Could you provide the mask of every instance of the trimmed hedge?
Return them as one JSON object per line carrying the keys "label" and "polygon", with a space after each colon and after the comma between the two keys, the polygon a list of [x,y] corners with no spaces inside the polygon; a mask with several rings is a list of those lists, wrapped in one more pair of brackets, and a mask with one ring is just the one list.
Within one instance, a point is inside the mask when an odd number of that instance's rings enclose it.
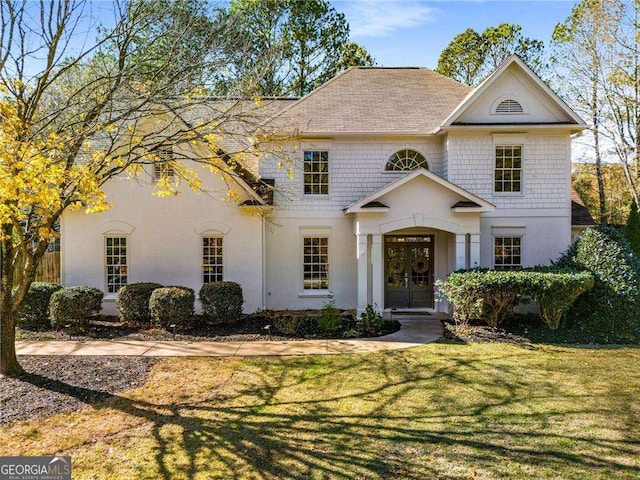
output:
{"label": "trimmed hedge", "polygon": [[64,288],[53,293],[51,297],[49,307],[51,326],[55,328],[61,328],[68,324],[75,326],[81,326],[87,324],[87,317],[101,311],[104,293],[100,290],[93,287],[79,286]]}
{"label": "trimmed hedge", "polygon": [[574,303],[580,295],[592,289],[594,285],[594,278],[592,274],[588,272],[557,272],[553,273],[538,273],[532,280],[532,289],[531,294],[538,305],[540,316],[551,330],[557,330],[564,315]]}
{"label": "trimmed hedge", "polygon": [[155,289],[150,296],[149,307],[152,321],[155,325],[166,329],[175,324],[175,329],[183,329],[194,326],[194,312],[195,294],[194,290],[186,287],[176,286],[171,287],[163,287]]}
{"label": "trimmed hedge", "polygon": [[152,293],[155,289],[163,287],[161,284],[149,282],[142,282],[126,285],[117,292],[115,302],[122,322],[131,322],[139,324],[150,324],[151,320],[151,314],[149,308],[149,301]]}
{"label": "trimmed hedge", "polygon": [[483,318],[489,326],[496,327],[513,311],[513,307],[519,302],[527,302],[533,299],[538,303],[540,315],[550,329],[557,329],[564,314],[580,294],[592,288],[594,283],[593,276],[587,272],[553,270],[545,267],[538,267],[534,269],[507,271],[483,270],[479,269],[455,272],[449,275],[446,280],[437,282],[439,294],[444,296],[454,305],[454,318],[461,323],[472,319]]}
{"label": "trimmed hedge", "polygon": [[226,323],[235,321],[240,318],[242,314],[243,298],[243,292],[241,287],[238,283],[225,281],[207,283],[199,290],[199,298],[203,308],[205,315],[211,318],[215,318],[220,322]]}
{"label": "trimmed hedge", "polygon": [[640,260],[633,252],[628,242],[621,233],[610,227],[597,226],[586,230],[579,238],[560,258],[556,264],[561,267],[586,270],[594,276],[594,288],[580,295],[569,311],[569,319],[573,326],[592,337],[593,341],[606,342],[635,342],[640,336]]}
{"label": "trimmed hedge", "polygon": [[[51,297],[55,292],[62,289],[62,285],[54,283],[38,282],[33,282],[23,300],[17,312],[17,326],[30,330],[45,330],[50,328],[51,324],[49,316],[49,305]],[[11,293],[15,295],[17,288],[16,286]]]}

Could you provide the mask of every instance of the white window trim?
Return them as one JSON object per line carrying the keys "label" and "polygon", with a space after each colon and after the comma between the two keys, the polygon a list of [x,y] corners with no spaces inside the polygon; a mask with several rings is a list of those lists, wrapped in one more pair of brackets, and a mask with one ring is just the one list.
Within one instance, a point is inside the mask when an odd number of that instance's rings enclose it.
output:
{"label": "white window trim", "polygon": [[[332,160],[332,151],[328,146],[316,145],[303,145],[301,152],[301,192],[304,199],[330,199],[332,191],[332,179],[333,175],[332,168],[333,163]],[[328,168],[327,172],[328,176],[328,181],[327,186],[328,190],[328,194],[309,194],[305,193],[304,167],[305,161],[305,152],[327,152],[327,160]]]}
{"label": "white window trim", "polygon": [[107,232],[103,234],[103,285],[104,299],[109,300],[115,299],[117,292],[108,292],[107,269],[107,238],[126,238],[126,249],[127,285],[131,284],[131,267],[130,263],[131,257],[131,243],[129,235],[121,232]]}
{"label": "white window trim", "polygon": [[[325,227],[300,227],[299,246],[299,257],[300,261],[299,278],[299,284],[301,289],[297,296],[300,298],[332,298],[334,295],[331,289],[333,283],[332,279],[333,271],[332,251],[331,246],[331,228]],[[327,238],[327,252],[329,271],[327,277],[329,289],[304,289],[304,238]]]}
{"label": "white window trim", "polygon": [[199,276],[199,284],[205,285],[204,278],[204,254],[203,247],[204,249],[203,240],[206,238],[222,238],[222,282],[227,278],[226,246],[225,235],[220,232],[216,231],[214,232],[202,232],[198,238],[199,240],[199,263],[200,267]]}
{"label": "white window trim", "polygon": [[[526,183],[525,169],[526,161],[526,136],[519,134],[494,134],[493,137],[492,160],[492,191],[494,196],[499,197],[525,197]],[[516,192],[499,192],[495,190],[496,174],[496,147],[521,147],[521,166],[520,191]]]}
{"label": "white window trim", "polygon": [[521,238],[521,265],[523,268],[526,264],[527,257],[526,242],[526,227],[522,226],[492,226],[491,249],[491,264],[492,268],[496,269],[495,260],[495,244],[496,238]]}

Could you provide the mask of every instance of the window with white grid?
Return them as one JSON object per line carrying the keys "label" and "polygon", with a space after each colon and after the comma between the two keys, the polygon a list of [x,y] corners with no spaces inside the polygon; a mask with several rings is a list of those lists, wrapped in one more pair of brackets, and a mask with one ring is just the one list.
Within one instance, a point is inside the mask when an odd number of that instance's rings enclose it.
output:
{"label": "window with white grid", "polygon": [[217,236],[209,236],[205,237],[202,237],[202,249],[203,281],[204,284],[223,280],[223,237]]}
{"label": "window with white grid", "polygon": [[522,237],[495,237],[494,242],[494,267],[497,269],[508,269],[520,267],[522,266]]}
{"label": "window with white grid", "polygon": [[329,151],[304,151],[304,195],[329,195]]}
{"label": "window with white grid", "polygon": [[158,157],[154,166],[154,173],[155,179],[168,178],[175,178],[175,171],[173,163],[173,148],[169,145],[162,145],[153,153]]}
{"label": "window with white grid", "polygon": [[303,290],[328,290],[329,286],[328,271],[329,273],[328,237],[303,237]]}
{"label": "window with white grid", "polygon": [[121,236],[114,236],[112,237],[105,237],[105,263],[106,289],[107,293],[115,293],[121,288],[127,284],[128,280],[128,266],[127,243],[127,237]]}
{"label": "window with white grid", "polygon": [[522,191],[522,146],[516,145],[495,146],[495,192],[518,193]]}

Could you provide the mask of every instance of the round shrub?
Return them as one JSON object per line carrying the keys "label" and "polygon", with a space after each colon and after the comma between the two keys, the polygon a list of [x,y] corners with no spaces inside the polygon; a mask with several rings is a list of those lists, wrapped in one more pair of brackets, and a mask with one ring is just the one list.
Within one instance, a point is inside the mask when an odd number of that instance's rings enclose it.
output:
{"label": "round shrub", "polygon": [[205,315],[211,318],[215,318],[220,322],[232,322],[238,319],[242,315],[243,295],[241,286],[234,282],[220,281],[222,282],[214,282],[203,285],[199,292],[199,296]]}
{"label": "round shrub", "polygon": [[[17,317],[17,325],[22,328],[32,330],[45,330],[51,327],[49,316],[49,305],[51,297],[55,292],[63,288],[61,285],[55,283],[37,282],[33,282],[23,300],[18,310]],[[13,289],[13,295],[17,291],[17,287]]]}
{"label": "round shrub", "polygon": [[640,323],[640,261],[632,251],[626,239],[616,230],[610,227],[597,226],[586,230],[569,250],[558,260],[557,265],[570,268],[586,270],[594,276],[594,287],[578,297],[569,312],[569,317],[573,325],[591,336],[594,340],[607,342],[618,341],[633,341],[638,338]]}
{"label": "round shrub", "polygon": [[178,329],[184,329],[193,325],[194,315],[195,291],[189,288],[178,286],[164,287],[155,289],[150,296],[149,304],[149,308],[153,324],[166,329],[173,325]]}
{"label": "round shrub", "polygon": [[141,282],[127,285],[119,290],[116,295],[116,304],[121,321],[143,324],[149,324],[151,321],[151,314],[149,308],[149,301],[152,293],[155,289],[163,287],[159,284],[150,282]]}
{"label": "round shrub", "polygon": [[54,328],[61,328],[68,324],[75,326],[81,326],[86,324],[88,316],[100,312],[102,307],[102,300],[104,295],[102,291],[94,287],[76,286],[61,289],[52,294],[50,301],[49,308],[51,324]]}

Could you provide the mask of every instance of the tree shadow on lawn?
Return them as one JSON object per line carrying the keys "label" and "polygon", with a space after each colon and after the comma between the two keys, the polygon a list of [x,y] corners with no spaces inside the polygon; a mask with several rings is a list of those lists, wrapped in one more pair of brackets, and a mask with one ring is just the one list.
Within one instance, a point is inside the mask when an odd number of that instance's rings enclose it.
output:
{"label": "tree shadow on lawn", "polygon": [[[548,472],[592,472],[592,468],[630,478],[638,468],[616,457],[636,457],[640,451],[638,438],[600,439],[585,435],[552,431],[553,425],[570,415],[608,415],[610,408],[589,408],[580,395],[558,390],[558,384],[540,381],[533,399],[525,370],[518,369],[516,353],[472,361],[440,355],[436,362],[412,362],[416,356],[393,353],[376,356],[354,356],[338,365],[312,357],[262,360],[233,372],[229,381],[236,391],[228,395],[212,393],[211,397],[197,402],[155,403],[74,386],[34,374],[26,374],[24,381],[89,402],[96,408],[112,408],[149,422],[155,443],[155,474],[142,469],[142,478],[192,478],[205,466],[211,469],[211,478],[361,478],[469,478],[469,469],[493,469],[493,473],[509,478],[509,463],[539,467]],[[300,394],[312,384],[331,386],[332,380],[349,374],[355,369],[378,373],[378,383],[355,388],[326,388],[314,391],[315,399]],[[570,401],[566,409],[559,405],[548,411],[527,411],[526,402],[549,402]],[[460,387],[461,394],[476,399],[466,408],[456,409],[455,388],[442,388],[443,384]],[[438,466],[437,458],[447,459],[449,467]],[[177,460],[177,451],[183,452],[185,459]]]}

